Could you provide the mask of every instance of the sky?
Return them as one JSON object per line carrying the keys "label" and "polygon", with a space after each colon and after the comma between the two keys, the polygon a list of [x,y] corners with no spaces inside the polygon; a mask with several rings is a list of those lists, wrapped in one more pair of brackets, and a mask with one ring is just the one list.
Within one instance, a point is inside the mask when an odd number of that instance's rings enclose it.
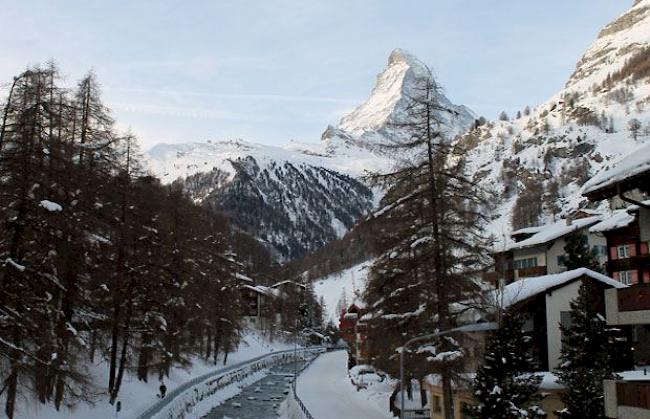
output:
{"label": "sky", "polygon": [[328,124],[335,125],[341,117],[368,98],[378,73],[384,69],[392,49],[405,48],[430,66],[452,102],[467,105],[478,114],[493,120],[502,109],[512,114],[526,106],[540,104],[562,88],[583,53],[594,40],[601,28],[631,6],[633,0],[389,0],[201,0],[170,1],[166,0],[0,0],[1,22],[0,82],[3,87],[27,66],[55,59],[70,87],[91,68],[98,74],[106,104],[111,107],[119,128],[134,131],[145,149],[155,144],[240,138],[269,145],[281,145],[291,140],[317,142]]}

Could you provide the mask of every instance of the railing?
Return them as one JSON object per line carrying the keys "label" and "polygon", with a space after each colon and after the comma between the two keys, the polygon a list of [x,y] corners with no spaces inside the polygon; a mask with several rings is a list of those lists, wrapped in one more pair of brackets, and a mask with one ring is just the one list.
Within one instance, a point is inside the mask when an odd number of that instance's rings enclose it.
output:
{"label": "railing", "polygon": [[[281,363],[293,358],[295,350],[285,350],[264,355],[232,365],[232,366],[204,374],[181,385],[172,391],[163,399],[153,405],[135,419],[151,419],[162,412],[166,412],[166,418],[173,419],[185,418],[199,402],[227,386],[240,381],[258,371]],[[327,348],[321,347],[297,349],[298,356],[304,356],[308,353],[317,353],[324,352]]]}
{"label": "railing", "polygon": [[488,271],[483,273],[483,277],[484,281],[491,283],[498,286],[499,280],[503,279],[506,285],[514,281],[514,270],[509,269],[505,271]]}
{"label": "railing", "polygon": [[294,391],[293,397],[297,404],[301,410],[305,418],[306,419],[314,419],[314,418],[301,400]]}
{"label": "railing", "polygon": [[650,255],[646,254],[641,255],[633,256],[626,258],[610,260],[608,263],[608,270],[611,272],[615,272],[629,270],[635,270],[644,267],[650,266]]}
{"label": "railing", "polygon": [[520,268],[516,270],[518,278],[534,277],[538,276],[542,276],[547,274],[547,266],[536,266],[534,267]]}
{"label": "railing", "polygon": [[642,409],[650,410],[650,382],[646,381],[622,381],[616,383],[617,401],[619,406],[623,406],[634,407]]}
{"label": "railing", "polygon": [[[293,392],[292,392],[294,399],[304,415],[305,419],[314,419],[313,415],[309,411],[303,402],[297,394],[297,381],[298,375],[308,367],[316,358],[312,358],[309,362],[304,365],[298,372],[294,378],[292,385]],[[333,350],[331,347],[327,349],[329,351]]]}
{"label": "railing", "polygon": [[650,310],[650,284],[639,284],[617,290],[618,306],[619,312],[637,311],[644,310]]}

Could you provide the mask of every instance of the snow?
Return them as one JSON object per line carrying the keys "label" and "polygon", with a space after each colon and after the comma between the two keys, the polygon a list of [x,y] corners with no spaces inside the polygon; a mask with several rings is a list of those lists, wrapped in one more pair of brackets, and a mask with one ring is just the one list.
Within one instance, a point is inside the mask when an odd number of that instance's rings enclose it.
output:
{"label": "snow", "polygon": [[[52,404],[43,405],[34,400],[23,401],[19,406],[16,419],[72,419],[105,418],[115,417],[114,406],[110,405],[106,399],[102,397],[96,400],[94,405],[80,403],[72,409],[64,408],[60,411],[56,411]],[[126,372],[118,400],[122,402],[122,411],[119,417],[133,418],[159,400],[156,396],[160,384],[155,377],[150,377],[148,384],[138,380],[135,376]],[[255,332],[249,331],[244,335],[239,347],[236,352],[229,354],[225,367],[275,351],[290,349],[294,346],[276,340],[271,344]],[[193,359],[191,368],[174,367],[170,373],[170,377],[164,380],[169,393],[180,385],[192,379],[212,371],[224,368],[223,361],[221,357],[217,366],[198,358]],[[106,362],[98,359],[95,364],[87,366],[94,382],[98,387],[98,394],[106,394],[105,382],[108,375],[108,366]]]}
{"label": "snow", "polygon": [[267,287],[259,286],[254,286],[245,284],[240,286],[242,287],[242,288],[250,290],[263,295],[270,295],[270,293]]}
{"label": "snow", "polygon": [[497,290],[492,292],[491,300],[504,308],[511,306],[550,289],[570,282],[583,276],[586,276],[607,285],[616,288],[625,288],[627,286],[613,279],[583,267],[573,270],[560,273],[536,277],[525,278],[514,282],[504,287],[502,292]]}
{"label": "snow", "polygon": [[197,173],[208,172],[216,167],[222,170],[232,177],[235,172],[232,162],[249,156],[253,157],[262,170],[274,164],[280,165],[287,161],[297,168],[305,165],[322,167],[355,177],[360,177],[367,171],[381,171],[391,167],[390,160],[359,147],[348,147],[335,154],[328,151],[325,143],[310,144],[306,147],[296,147],[294,142],[283,146],[273,146],[258,144],[241,140],[223,140],[204,143],[198,142],[182,144],[159,144],[150,149],[147,154],[148,169],[165,183],[170,183],[179,178],[183,178]]}
{"label": "snow", "polygon": [[626,227],[633,223],[636,219],[634,215],[628,213],[628,209],[623,210],[619,210],[615,211],[611,216],[596,224],[589,228],[589,231],[593,233],[600,233],[620,228]]}
{"label": "snow", "polygon": [[582,194],[588,194],[607,187],[612,186],[626,179],[645,173],[650,173],[650,144],[640,147],[612,164],[612,166],[606,168],[586,182],[582,189]]}
{"label": "snow", "polygon": [[61,212],[63,209],[61,205],[55,202],[47,200],[41,200],[39,204],[40,206],[50,212]]}
{"label": "snow", "polygon": [[250,283],[254,283],[254,280],[247,276],[241,273],[236,273],[235,276],[238,280]]}
{"label": "snow", "polygon": [[314,291],[317,297],[322,297],[325,303],[325,322],[331,320],[337,325],[341,314],[335,310],[339,302],[344,294],[348,303],[352,303],[355,299],[355,290],[358,295],[364,292],[368,272],[367,267],[373,262],[369,261],[354,266],[350,268],[314,281]]}
{"label": "snow", "polygon": [[317,359],[297,378],[297,393],[309,411],[315,419],[347,418],[362,419],[387,419],[393,417],[388,408],[388,400],[391,390],[388,382],[370,386],[368,390],[359,390],[353,385],[347,374],[347,353],[343,351],[336,351],[323,354]]}
{"label": "snow", "polygon": [[570,225],[564,220],[559,221],[554,223],[539,227],[535,227],[538,231],[529,238],[519,242],[513,243],[505,248],[508,250],[513,250],[542,245],[574,232],[581,230],[594,224],[600,221],[601,217],[588,217],[579,219],[573,220]]}
{"label": "snow", "polygon": [[418,75],[426,75],[428,71],[422,62],[406,51],[397,48],[390,55],[387,69],[377,77],[377,82],[369,99],[343,118],[339,124],[339,128],[353,135],[360,135],[367,131],[375,131],[385,126],[390,119],[391,115],[402,98],[403,85],[406,74],[409,70]]}
{"label": "snow", "polygon": [[21,272],[25,271],[26,267],[16,262],[12,259],[8,257],[8,258],[5,259],[5,264],[11,265],[13,268]]}

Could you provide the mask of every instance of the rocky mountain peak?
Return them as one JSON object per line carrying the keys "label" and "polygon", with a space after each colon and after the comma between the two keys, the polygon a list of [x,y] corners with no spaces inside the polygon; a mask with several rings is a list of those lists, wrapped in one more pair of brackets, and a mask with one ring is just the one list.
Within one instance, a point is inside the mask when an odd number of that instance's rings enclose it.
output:
{"label": "rocky mountain peak", "polygon": [[602,83],[608,75],[617,71],[632,57],[650,44],[650,0],[637,0],[629,10],[603,28],[594,44],[589,48],[577,64],[576,69],[566,85],[567,89],[584,91],[592,87],[594,83]]}
{"label": "rocky mountain peak", "polygon": [[[422,79],[433,78],[430,69],[414,55],[403,49],[395,49],[390,54],[387,66],[377,77],[376,83],[369,98],[350,113],[342,118],[337,127],[329,127],[323,135],[323,140],[334,143],[338,142],[355,143],[362,146],[371,148],[384,138],[399,135],[391,128],[397,123],[408,122],[406,108],[408,104],[408,97],[417,94],[418,86]],[[474,121],[474,115],[466,107],[454,105],[440,92],[437,99],[440,104],[452,111],[441,115],[452,136],[465,131]]]}

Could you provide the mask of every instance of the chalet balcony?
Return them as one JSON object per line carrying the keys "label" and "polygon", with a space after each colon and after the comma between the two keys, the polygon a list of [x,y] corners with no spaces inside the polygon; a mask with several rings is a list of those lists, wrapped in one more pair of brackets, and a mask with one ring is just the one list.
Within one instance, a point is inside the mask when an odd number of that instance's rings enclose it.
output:
{"label": "chalet balcony", "polygon": [[516,270],[517,278],[524,278],[542,276],[547,274],[547,266],[536,266],[534,267],[521,268]]}
{"label": "chalet balcony", "polygon": [[610,260],[608,263],[608,272],[617,272],[629,270],[634,270],[645,267],[650,267],[650,254],[645,254],[622,259]]}
{"label": "chalet balcony", "polygon": [[620,419],[645,418],[650,417],[650,381],[616,381],[608,380],[604,382],[605,394],[605,412],[607,417]]}
{"label": "chalet balcony", "polygon": [[650,310],[650,284],[639,284],[627,288],[619,289],[617,293],[618,305],[619,311],[624,312],[646,310]]}
{"label": "chalet balcony", "polygon": [[514,280],[514,270],[510,269],[504,272],[498,272],[494,271],[484,272],[483,276],[483,280],[492,284],[497,285],[502,278],[505,282],[505,284],[511,284]]}
{"label": "chalet balcony", "polygon": [[650,284],[640,284],[624,288],[606,290],[605,298],[606,300],[606,307],[607,323],[613,325],[617,325],[650,324]]}

